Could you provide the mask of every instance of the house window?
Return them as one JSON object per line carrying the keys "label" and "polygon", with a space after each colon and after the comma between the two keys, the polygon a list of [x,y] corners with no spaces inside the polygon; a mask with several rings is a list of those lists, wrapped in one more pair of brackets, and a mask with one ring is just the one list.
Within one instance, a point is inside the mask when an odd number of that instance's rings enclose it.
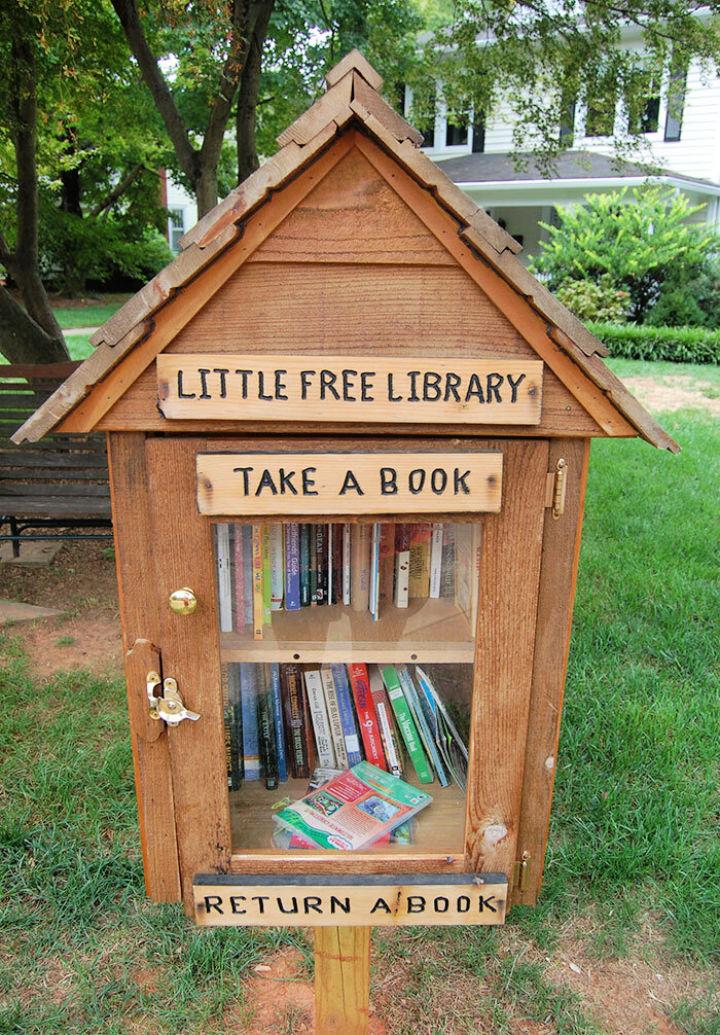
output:
{"label": "house window", "polygon": [[446,125],[446,146],[459,146],[466,145],[468,141],[468,129],[467,125],[462,126],[454,123],[448,119]]}
{"label": "house window", "polygon": [[480,112],[476,117],[473,124],[472,145],[472,153],[484,153],[485,149],[485,120],[484,113]]}
{"label": "house window", "polygon": [[678,142],[681,138],[681,133],[685,99],[687,72],[686,68],[675,67],[670,73],[665,124],[664,140],[668,142]]}
{"label": "house window", "polygon": [[169,229],[168,238],[171,250],[177,254],[180,250],[180,240],[185,232],[185,220],[183,208],[171,208],[169,211]]}
{"label": "house window", "polygon": [[656,133],[659,127],[659,120],[660,100],[658,84],[646,77],[645,88],[635,97],[631,97],[628,102],[628,131],[633,135]]}
{"label": "house window", "polygon": [[588,86],[586,97],[585,133],[586,137],[604,137],[613,135],[617,100],[616,85],[610,77],[605,77]]}
{"label": "house window", "polygon": [[565,147],[572,147],[574,138],[576,107],[576,99],[574,95],[564,94],[561,101],[561,115],[559,131],[559,139],[561,144]]}

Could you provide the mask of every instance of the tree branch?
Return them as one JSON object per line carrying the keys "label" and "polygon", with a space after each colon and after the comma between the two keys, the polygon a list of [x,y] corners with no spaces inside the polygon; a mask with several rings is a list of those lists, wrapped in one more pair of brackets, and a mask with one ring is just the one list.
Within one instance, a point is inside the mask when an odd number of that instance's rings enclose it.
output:
{"label": "tree branch", "polygon": [[105,197],[92,208],[88,215],[93,218],[97,218],[100,214],[111,207],[125,192],[138,176],[143,171],[144,167],[142,163],[138,163],[126,173],[126,174],[108,193]]}

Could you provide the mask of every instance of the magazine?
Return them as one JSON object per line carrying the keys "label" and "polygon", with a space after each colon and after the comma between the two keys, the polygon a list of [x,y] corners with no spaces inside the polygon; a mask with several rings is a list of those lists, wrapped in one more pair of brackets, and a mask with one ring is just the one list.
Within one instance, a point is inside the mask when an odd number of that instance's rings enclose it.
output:
{"label": "magazine", "polygon": [[279,826],[303,838],[316,847],[332,849],[355,850],[370,846],[400,825],[407,821],[432,802],[430,795],[381,770],[367,761],[363,761],[297,802],[284,808],[273,817]]}

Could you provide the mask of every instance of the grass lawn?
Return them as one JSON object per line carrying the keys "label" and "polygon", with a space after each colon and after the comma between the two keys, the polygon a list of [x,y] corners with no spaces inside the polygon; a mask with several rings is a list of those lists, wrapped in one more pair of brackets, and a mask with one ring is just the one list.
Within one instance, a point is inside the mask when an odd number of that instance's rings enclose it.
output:
{"label": "grass lawn", "polygon": [[[594,442],[573,640],[546,883],[540,907],[515,909],[505,929],[422,928],[374,933],[373,1002],[390,1035],[450,1035],[481,1032],[514,1035],[641,1035],[651,1033],[720,1034],[720,868],[718,770],[720,731],[717,540],[720,428],[707,414],[678,412],[662,421],[684,449],[677,458],[636,441]],[[197,930],[177,907],[150,905],[144,899],[122,680],[78,671],[35,680],[18,636],[5,634],[0,725],[0,879],[3,934],[0,967],[0,1032],[270,1032],[292,1034],[303,1016],[288,1005],[284,1022],[268,1029],[252,1015],[259,979],[252,970],[259,961],[293,957],[298,971],[271,988],[275,1001],[291,1003],[294,989],[309,975],[311,950],[301,931]]]}
{"label": "grass lawn", "polygon": [[52,303],[55,316],[62,329],[99,326],[110,318],[130,296],[129,294],[113,294],[100,297],[99,301],[82,299],[72,300],[58,300]]}

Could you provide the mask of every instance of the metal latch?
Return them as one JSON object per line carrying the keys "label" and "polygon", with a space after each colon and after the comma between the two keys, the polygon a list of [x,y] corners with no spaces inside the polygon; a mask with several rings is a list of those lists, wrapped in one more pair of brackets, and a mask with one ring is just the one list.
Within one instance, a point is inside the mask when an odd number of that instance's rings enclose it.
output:
{"label": "metal latch", "polygon": [[513,881],[513,890],[521,892],[527,891],[527,882],[529,874],[529,868],[530,854],[527,850],[522,853],[521,859],[514,864]]}
{"label": "metal latch", "polygon": [[545,506],[552,508],[553,518],[557,519],[564,513],[567,487],[568,464],[564,457],[557,460],[555,471],[547,473]]}
{"label": "metal latch", "polygon": [[[169,725],[177,725],[185,719],[195,721],[200,718],[199,714],[186,709],[178,690],[177,681],[170,676],[162,680],[158,672],[152,671],[147,674],[147,695],[150,707],[149,712],[150,718],[154,720],[163,720]],[[162,686],[162,691],[159,696],[156,692],[158,686]]]}

